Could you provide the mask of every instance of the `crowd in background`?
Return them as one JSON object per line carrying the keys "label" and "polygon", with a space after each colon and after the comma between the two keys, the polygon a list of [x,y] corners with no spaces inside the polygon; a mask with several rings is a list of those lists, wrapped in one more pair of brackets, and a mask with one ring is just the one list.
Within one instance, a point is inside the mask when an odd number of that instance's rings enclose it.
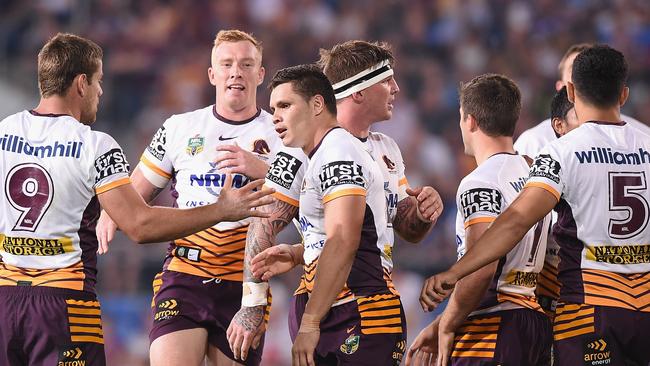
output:
{"label": "crowd in background", "polygon": [[[429,236],[418,245],[397,241],[395,251],[395,279],[404,299],[412,338],[431,317],[421,311],[416,301],[423,278],[447,267],[455,258],[455,190],[461,178],[474,167],[473,159],[464,155],[458,125],[458,84],[484,72],[502,73],[514,79],[522,91],[523,103],[517,134],[548,117],[558,63],[567,47],[578,42],[606,42],[624,53],[630,66],[630,99],[623,111],[645,123],[650,111],[650,1],[547,0],[525,1],[491,0],[218,0],[54,0],[28,1],[0,0],[0,84],[34,102],[12,108],[30,109],[36,105],[36,53],[48,38],[60,31],[77,33],[95,41],[104,48],[104,92],[95,129],[107,131],[123,146],[132,165],[137,164],[141,152],[167,117],[214,103],[214,89],[206,78],[213,38],[219,29],[237,28],[254,34],[263,44],[267,81],[278,68],[317,60],[318,50],[347,39],[382,40],[391,43],[397,60],[395,77],[400,87],[392,120],[374,127],[394,138],[400,146],[407,168],[407,176],[412,186],[431,185],[439,191],[445,202],[445,212]],[[152,278],[161,267],[167,245],[136,246],[120,235],[99,263],[99,287],[103,308],[109,365],[147,365],[149,310]],[[287,303],[300,271],[273,282],[274,306],[265,355],[266,365],[286,365],[291,343],[285,328]],[[269,94],[264,85],[258,91],[258,106],[267,109]],[[294,231],[281,236],[286,241],[298,240]],[[164,192],[157,202],[169,205],[170,197]],[[4,105],[2,118],[13,112]]]}

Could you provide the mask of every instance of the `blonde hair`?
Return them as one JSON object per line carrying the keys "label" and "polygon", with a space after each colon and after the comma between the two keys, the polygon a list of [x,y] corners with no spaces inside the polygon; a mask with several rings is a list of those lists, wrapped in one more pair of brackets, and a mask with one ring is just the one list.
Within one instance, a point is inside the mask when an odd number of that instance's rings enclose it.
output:
{"label": "blonde hair", "polygon": [[253,44],[262,57],[263,48],[260,41],[255,38],[252,34],[240,30],[232,29],[230,30],[220,30],[215,37],[213,44],[213,52],[221,43],[228,42],[234,42],[247,41]]}

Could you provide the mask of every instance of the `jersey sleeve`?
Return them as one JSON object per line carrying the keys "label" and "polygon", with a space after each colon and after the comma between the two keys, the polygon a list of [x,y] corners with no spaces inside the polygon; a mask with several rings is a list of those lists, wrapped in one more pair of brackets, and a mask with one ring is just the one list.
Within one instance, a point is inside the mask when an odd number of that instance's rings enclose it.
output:
{"label": "jersey sleeve", "polygon": [[396,166],[399,179],[398,182],[398,201],[401,201],[409,196],[405,191],[409,187],[406,175],[405,174],[405,166],[403,158],[400,150],[396,143],[393,141],[395,151],[397,157],[396,162]]}
{"label": "jersey sleeve", "polygon": [[539,155],[537,155],[530,169],[529,178],[525,186],[526,187],[538,187],[544,189],[555,196],[555,198],[559,201],[564,188],[564,181],[563,177],[564,173],[560,161],[560,156],[552,145],[548,145],[540,151]]}
{"label": "jersey sleeve", "polygon": [[172,178],[173,165],[169,155],[169,147],[167,135],[168,125],[169,119],[156,133],[149,145],[141,156],[138,166],[147,180],[158,188],[164,188],[169,180]]}
{"label": "jersey sleeve", "polygon": [[103,133],[97,133],[98,138],[96,142],[96,153],[94,163],[93,175],[94,183],[93,187],[96,194],[100,194],[120,186],[130,183],[129,176],[130,167],[124,154],[121,148],[111,136]]}
{"label": "jersey sleeve", "polygon": [[503,195],[500,190],[495,187],[491,184],[475,179],[476,180],[462,181],[458,189],[456,200],[459,213],[465,228],[478,223],[492,223],[500,213],[504,207]]}
{"label": "jersey sleeve", "polygon": [[283,147],[277,152],[265,178],[265,186],[271,188],[275,189],[274,197],[282,201],[297,207],[299,206],[300,193],[307,164],[307,156],[299,149]]}
{"label": "jersey sleeve", "polygon": [[370,172],[368,168],[362,165],[364,160],[359,155],[360,151],[350,149],[346,151],[339,150],[325,156],[318,163],[316,171],[318,175],[315,179],[322,196],[322,201],[324,204],[342,196],[357,195],[366,196],[369,185]]}

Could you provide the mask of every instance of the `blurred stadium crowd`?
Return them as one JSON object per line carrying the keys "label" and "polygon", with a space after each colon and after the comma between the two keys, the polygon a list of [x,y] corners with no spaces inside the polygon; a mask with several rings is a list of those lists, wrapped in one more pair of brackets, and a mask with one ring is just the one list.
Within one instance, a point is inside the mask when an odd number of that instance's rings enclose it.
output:
{"label": "blurred stadium crowd", "polygon": [[[211,44],[218,29],[238,28],[252,33],[263,42],[267,80],[278,68],[317,60],[319,49],[347,39],[383,40],[392,43],[397,60],[395,77],[401,89],[391,121],[380,124],[378,129],[393,137],[402,148],[410,185],[430,185],[437,189],[445,201],[445,212],[430,235],[419,245],[397,243],[395,280],[404,300],[412,338],[431,316],[423,314],[416,300],[424,277],[444,268],[456,258],[454,231],[456,184],[474,167],[473,159],[464,156],[458,125],[458,84],[484,72],[504,73],[515,80],[522,91],[523,103],[517,134],[548,117],[558,63],[567,47],[576,42],[603,42],[623,51],[629,63],[631,96],[623,112],[645,122],[650,112],[650,4],[644,0],[591,1],[585,0],[548,0],[526,1],[490,0],[348,0],[52,0],[30,1],[0,0],[0,7],[0,111],[3,117],[18,110],[36,106],[36,53],[48,38],[60,31],[73,32],[92,39],[104,48],[104,94],[95,128],[109,132],[124,147],[133,167],[154,133],[168,116],[214,103],[214,90],[206,80]],[[109,253],[100,259],[99,291],[102,301],[107,343],[106,349],[109,365],[147,365],[148,354],[149,305],[153,275],[160,269],[166,245],[137,246],[118,236]],[[286,328],[287,301],[298,279],[296,274],[273,282],[274,306],[265,354],[265,365],[286,365],[291,344]],[[262,87],[258,94],[258,105],[267,109],[269,93]],[[295,233],[285,233],[284,241],[298,240]],[[158,203],[170,202],[164,192]]]}

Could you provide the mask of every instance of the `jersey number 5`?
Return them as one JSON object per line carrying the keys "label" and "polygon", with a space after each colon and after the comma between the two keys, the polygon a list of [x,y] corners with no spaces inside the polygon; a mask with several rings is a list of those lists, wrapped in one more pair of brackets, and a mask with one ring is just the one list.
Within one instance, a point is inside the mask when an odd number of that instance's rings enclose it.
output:
{"label": "jersey number 5", "polygon": [[48,172],[40,165],[33,163],[28,163],[15,166],[8,174],[5,185],[5,193],[9,201],[14,208],[22,213],[14,226],[13,230],[18,231],[35,231],[37,227],[51,203],[53,198],[54,193],[52,180]]}
{"label": "jersey number 5", "polygon": [[640,233],[647,226],[649,214],[649,204],[645,197],[647,188],[645,172],[609,172],[609,211],[623,213],[623,215],[617,215],[617,218],[610,218],[609,223],[609,234],[612,238],[621,239],[631,238]]}

